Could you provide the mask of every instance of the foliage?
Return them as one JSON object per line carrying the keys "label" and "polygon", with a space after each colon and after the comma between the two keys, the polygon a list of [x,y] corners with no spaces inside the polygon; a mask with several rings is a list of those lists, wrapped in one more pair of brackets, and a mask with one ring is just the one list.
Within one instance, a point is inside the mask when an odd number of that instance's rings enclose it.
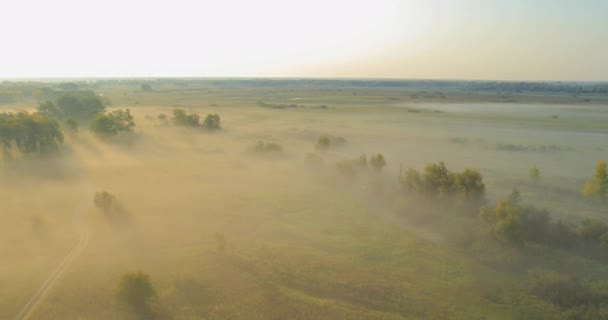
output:
{"label": "foliage", "polygon": [[530,270],[528,277],[529,287],[531,292],[535,295],[554,304],[564,308],[570,308],[578,306],[597,302],[597,297],[589,288],[581,284],[576,278],[550,271],[542,270]]}
{"label": "foliage", "polygon": [[482,176],[478,171],[471,169],[466,169],[461,173],[456,173],[449,171],[443,162],[437,163],[430,163],[426,165],[422,173],[410,168],[398,178],[403,189],[409,192],[430,197],[437,197],[448,198],[456,196],[460,198],[464,203],[473,204],[479,204],[485,202],[485,184]]}
{"label": "foliage", "polygon": [[105,107],[103,102],[99,96],[92,91],[88,90],[84,90],[82,91],[68,91],[61,94],[53,101],[46,101],[40,104],[38,108],[38,112],[48,117],[61,119],[66,118],[70,118],[84,120],[92,119],[96,115],[105,111]]}
{"label": "foliage", "polygon": [[196,113],[192,113],[188,114],[184,109],[174,109],[173,112],[173,120],[175,124],[179,126],[196,127],[200,125],[200,116]]}
{"label": "foliage", "polygon": [[540,180],[540,171],[538,167],[536,166],[534,166],[529,169],[529,175],[530,179],[534,182],[539,182]]}
{"label": "foliage", "polygon": [[110,112],[106,112],[98,114],[91,123],[90,128],[92,132],[101,137],[106,138],[111,137],[123,132],[131,132],[135,126],[135,123],[129,109],[124,110],[117,110]]}
{"label": "foliage", "polygon": [[593,219],[583,219],[577,227],[576,232],[582,239],[590,241],[599,241],[602,236],[608,232],[608,225],[601,220]]}
{"label": "foliage", "polygon": [[94,203],[96,207],[100,209],[105,211],[109,211],[115,208],[118,204],[116,197],[112,194],[106,191],[99,191],[101,192],[96,192],[94,196]]}
{"label": "foliage", "polygon": [[608,201],[608,180],[607,165],[605,161],[599,160],[596,165],[594,174],[591,179],[587,181],[583,188],[582,193],[585,197],[590,198],[598,199],[604,202]]}
{"label": "foliage", "polygon": [[219,115],[217,114],[208,114],[205,118],[202,124],[202,128],[209,130],[217,130],[221,129],[221,120]]}
{"label": "foliage", "polygon": [[157,295],[155,290],[151,283],[149,275],[140,271],[131,273],[127,273],[122,276],[119,282],[116,294],[116,296],[119,302],[125,305],[135,314],[138,319],[150,319],[154,317],[154,314],[152,308],[152,304]]}
{"label": "foliage", "polygon": [[318,140],[314,148],[318,151],[326,151],[333,147],[337,147],[342,146],[346,144],[346,139],[340,136],[325,135],[321,135]]}
{"label": "foliage", "polygon": [[249,151],[253,153],[264,154],[279,154],[283,152],[283,147],[280,145],[275,143],[271,143],[262,141],[258,141],[254,146],[249,149]]}
{"label": "foliage", "polygon": [[373,168],[377,171],[383,170],[382,169],[385,165],[386,167],[386,162],[383,155],[381,154],[375,154],[377,155],[372,155],[369,162]]}
{"label": "foliage", "polygon": [[140,86],[140,89],[145,92],[149,92],[153,91],[153,90],[151,85],[146,83],[142,83]]}
{"label": "foliage", "polygon": [[64,137],[60,130],[59,124],[55,121],[38,113],[29,113],[24,111],[16,113],[0,113],[0,147],[2,151],[2,157],[6,159],[11,158],[12,149],[15,149],[23,154],[42,154],[57,151],[62,144]]}

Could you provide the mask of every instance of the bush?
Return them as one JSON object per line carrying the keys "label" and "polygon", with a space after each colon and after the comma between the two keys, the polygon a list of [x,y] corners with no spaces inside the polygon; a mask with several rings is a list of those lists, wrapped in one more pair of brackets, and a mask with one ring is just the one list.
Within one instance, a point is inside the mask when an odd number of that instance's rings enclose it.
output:
{"label": "bush", "polygon": [[94,118],[98,113],[102,113],[106,110],[104,104],[100,97],[92,91],[88,90],[83,91],[71,91],[65,92],[60,95],[53,101],[46,101],[38,106],[38,112],[46,116],[59,119],[68,118],[87,120]]}
{"label": "bush", "polygon": [[116,294],[119,303],[123,304],[133,312],[138,319],[152,319],[154,315],[152,304],[157,295],[155,290],[151,283],[149,275],[139,271],[132,273],[127,273],[122,276],[119,282]]}
{"label": "bush", "polygon": [[17,113],[0,113],[0,148],[2,151],[2,157],[9,160],[12,156],[12,151],[15,149],[22,154],[41,154],[58,151],[64,140],[64,137],[57,122],[49,118],[38,113],[19,112]]}
{"label": "bush", "polygon": [[192,113],[188,114],[185,110],[181,109],[174,109],[173,112],[173,120],[176,125],[181,126],[194,127],[198,127],[200,124],[200,116],[196,113]]}
{"label": "bush", "polygon": [[208,114],[205,118],[202,125],[203,128],[209,130],[217,130],[221,129],[221,123],[220,116],[217,114]]}
{"label": "bush", "polygon": [[275,143],[271,143],[260,141],[258,141],[253,147],[249,148],[249,151],[253,153],[264,154],[281,154],[283,151],[283,147],[280,145]]}
{"label": "bush", "polygon": [[607,165],[605,161],[599,161],[597,162],[594,174],[586,183],[583,188],[582,193],[584,197],[600,200],[604,202],[608,201],[608,180]]}
{"label": "bush", "polygon": [[102,138],[108,138],[124,132],[131,132],[135,126],[135,123],[129,109],[124,110],[117,110],[107,113],[101,113],[97,115],[91,123],[90,128],[93,133]]}
{"label": "bush", "polygon": [[383,170],[382,169],[385,165],[386,167],[386,162],[382,154],[375,154],[377,155],[372,155],[370,158],[370,163],[373,168],[377,171]]}
{"label": "bush", "polygon": [[333,147],[337,147],[342,146],[346,144],[346,139],[340,136],[324,135],[320,136],[314,148],[318,151],[324,151],[328,150]]}
{"label": "bush", "polygon": [[398,178],[401,185],[406,191],[429,197],[438,197],[449,198],[455,196],[459,196],[465,204],[476,205],[485,202],[485,186],[482,175],[478,171],[471,169],[466,169],[461,173],[456,173],[449,171],[443,162],[437,163],[430,163],[426,165],[422,173],[412,169],[409,169]]}
{"label": "bush", "polygon": [[536,183],[540,181],[540,171],[538,167],[537,166],[533,166],[533,167],[529,169],[529,176],[532,181]]}
{"label": "bush", "polygon": [[544,300],[563,308],[571,308],[588,304],[593,304],[597,302],[596,295],[588,288],[582,285],[576,278],[555,272],[543,270],[533,270],[529,272],[528,278],[529,288],[531,293]]}

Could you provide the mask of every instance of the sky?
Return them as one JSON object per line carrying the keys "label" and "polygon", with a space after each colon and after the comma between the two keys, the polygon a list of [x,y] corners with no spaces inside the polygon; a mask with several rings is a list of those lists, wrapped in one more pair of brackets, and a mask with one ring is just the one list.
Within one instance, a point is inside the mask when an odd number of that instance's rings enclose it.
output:
{"label": "sky", "polygon": [[52,0],[3,0],[0,16],[0,78],[133,77],[305,77],[518,80],[608,81],[608,1],[602,0],[259,0]]}

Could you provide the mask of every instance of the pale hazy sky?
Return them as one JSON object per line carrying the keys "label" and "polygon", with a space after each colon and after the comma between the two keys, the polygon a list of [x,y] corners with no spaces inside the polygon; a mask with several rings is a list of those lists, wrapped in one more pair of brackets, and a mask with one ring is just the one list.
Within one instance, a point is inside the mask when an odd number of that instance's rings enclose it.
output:
{"label": "pale hazy sky", "polygon": [[344,77],[531,80],[608,80],[608,0],[299,0],[229,0],[225,1],[181,0],[0,0],[0,78],[31,77],[156,77],[162,76],[279,77]]}

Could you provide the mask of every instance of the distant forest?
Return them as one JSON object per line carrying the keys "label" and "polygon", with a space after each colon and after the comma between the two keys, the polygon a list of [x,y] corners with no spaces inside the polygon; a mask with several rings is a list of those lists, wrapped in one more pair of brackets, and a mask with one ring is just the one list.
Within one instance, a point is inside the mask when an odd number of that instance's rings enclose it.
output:
{"label": "distant forest", "polygon": [[179,87],[200,86],[233,87],[312,87],[335,88],[399,88],[415,90],[452,91],[469,92],[493,92],[523,94],[528,93],[562,93],[575,95],[582,94],[608,94],[608,82],[533,82],[491,81],[427,80],[349,79],[327,79],[251,78],[150,78],[148,79],[90,79],[70,80],[70,82],[4,81],[0,83],[0,104],[7,104],[16,102],[23,98],[35,98],[39,100],[52,98],[62,91],[89,89],[97,89],[105,87],[128,86],[145,86],[149,92],[153,86],[175,86]]}

